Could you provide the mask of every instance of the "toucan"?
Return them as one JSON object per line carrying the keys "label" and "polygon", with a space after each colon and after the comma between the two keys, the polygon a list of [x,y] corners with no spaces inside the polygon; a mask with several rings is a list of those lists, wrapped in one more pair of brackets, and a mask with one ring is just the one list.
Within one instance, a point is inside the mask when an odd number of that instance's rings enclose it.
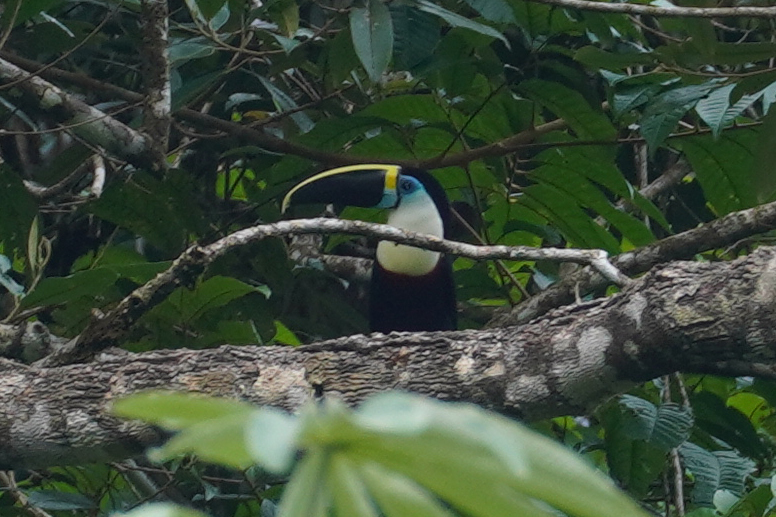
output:
{"label": "toucan", "polygon": [[[329,203],[353,206],[389,209],[387,224],[404,229],[446,238],[450,227],[451,210],[445,191],[436,179],[425,170],[382,164],[363,164],[337,168],[316,174],[293,187],[284,198],[282,205],[283,213],[291,204]],[[378,244],[371,278],[369,317],[371,332],[453,330],[457,328],[456,298],[450,258],[441,253],[381,240]]]}

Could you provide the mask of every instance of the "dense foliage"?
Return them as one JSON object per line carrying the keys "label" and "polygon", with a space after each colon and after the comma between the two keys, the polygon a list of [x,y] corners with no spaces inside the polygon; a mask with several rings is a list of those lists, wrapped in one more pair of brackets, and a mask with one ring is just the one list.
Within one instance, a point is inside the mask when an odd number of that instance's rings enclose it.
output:
{"label": "dense foliage", "polygon": [[[279,198],[297,180],[324,167],[354,161],[403,162],[433,169],[462,218],[455,238],[480,243],[601,248],[615,255],[740,210],[772,201],[776,183],[773,173],[776,76],[772,18],[668,18],[583,11],[517,0],[319,2],[304,0],[171,0],[169,47],[174,118],[166,171],[152,168],[97,149],[85,121],[72,121],[34,99],[17,82],[0,82],[0,254],[0,282],[6,291],[1,315],[12,324],[34,316],[64,338],[79,334],[94,309],[106,309],[161,270],[193,241],[211,241],[239,228],[280,219]],[[584,419],[563,418],[535,425],[584,454],[634,496],[659,512],[683,499],[695,515],[765,516],[776,503],[770,483],[773,472],[775,386],[767,381],[693,376],[652,382]],[[364,283],[357,278],[342,278],[312,262],[300,267],[287,260],[286,243],[272,239],[220,260],[192,290],[179,289],[143,317],[123,345],[134,352],[162,347],[210,347],[225,343],[293,344],[364,331]],[[140,126],[144,60],[140,0],[9,0],[0,5],[0,59],[35,73],[131,128]],[[53,512],[125,509],[157,495],[147,486],[163,486],[164,496],[195,501],[214,515],[255,514],[262,500],[277,500],[279,489],[268,479],[249,472],[239,479],[182,461],[165,468],[134,466],[74,468],[16,474],[32,506]],[[464,328],[481,326],[495,307],[515,305],[557,281],[564,269],[549,263],[479,263],[459,258],[454,265]],[[733,258],[763,241],[756,236],[698,256],[698,261]],[[367,241],[330,237],[324,251],[369,257]],[[343,216],[377,221],[383,214],[349,208]],[[668,174],[676,178],[662,189],[639,191]],[[682,496],[673,480],[676,467],[687,491]],[[4,492],[0,505],[17,502]]]}

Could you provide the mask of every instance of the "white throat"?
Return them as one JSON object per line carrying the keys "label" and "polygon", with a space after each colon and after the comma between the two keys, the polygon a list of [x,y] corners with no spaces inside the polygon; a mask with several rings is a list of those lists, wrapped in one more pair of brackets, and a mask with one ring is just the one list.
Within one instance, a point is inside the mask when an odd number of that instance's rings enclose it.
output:
{"label": "white throat", "polygon": [[[403,229],[444,238],[444,229],[442,220],[431,197],[427,193],[423,192],[412,196],[401,203],[397,209],[392,210],[388,218],[387,224]],[[420,276],[431,272],[436,266],[440,258],[441,253],[421,249],[386,241],[379,241],[377,248],[377,260],[384,269],[395,273],[413,276]]]}

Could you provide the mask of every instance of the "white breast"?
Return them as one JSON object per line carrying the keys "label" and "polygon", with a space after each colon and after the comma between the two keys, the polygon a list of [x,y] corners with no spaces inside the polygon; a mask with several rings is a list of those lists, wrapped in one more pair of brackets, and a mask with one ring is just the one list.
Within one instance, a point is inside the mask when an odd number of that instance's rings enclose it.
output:
{"label": "white breast", "polygon": [[[442,220],[433,201],[427,193],[422,192],[402,201],[399,207],[391,212],[388,218],[387,224],[403,229],[436,236],[442,238],[445,234]],[[413,276],[419,276],[427,274],[435,268],[440,258],[440,253],[421,249],[386,241],[379,241],[377,249],[377,260],[383,268],[391,272]]]}

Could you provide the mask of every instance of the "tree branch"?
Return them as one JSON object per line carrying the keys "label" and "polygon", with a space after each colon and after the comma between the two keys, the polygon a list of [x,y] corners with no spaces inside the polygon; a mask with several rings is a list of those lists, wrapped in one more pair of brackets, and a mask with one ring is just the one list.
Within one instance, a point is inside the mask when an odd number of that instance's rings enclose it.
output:
{"label": "tree branch", "polygon": [[[647,271],[659,264],[673,260],[688,259],[701,252],[728,246],[748,237],[776,229],[776,201],[749,209],[731,213],[721,218],[693,229],[666,238],[649,245],[612,257],[613,265],[628,276],[633,276]],[[519,324],[526,322],[555,308],[573,302],[580,293],[585,294],[605,287],[609,282],[590,268],[585,268],[554,284],[546,290],[515,307],[496,315],[487,325],[493,327]]]}
{"label": "tree branch", "polygon": [[[219,131],[262,147],[270,151],[302,157],[329,166],[350,165],[384,160],[384,157],[352,156],[324,151],[281,139],[259,129],[239,124],[188,108],[184,108],[176,111],[175,116],[190,123],[213,130]],[[502,156],[513,153],[540,136],[567,127],[565,120],[558,119],[524,131],[495,143],[453,154],[418,160],[391,160],[398,165],[430,169],[435,168],[465,165],[473,161],[485,158]],[[143,102],[143,95],[86,76],[52,67],[44,68],[38,63],[6,52],[0,52],[0,57],[34,72],[40,70],[41,76],[56,80],[66,81],[93,90],[102,91],[129,102]]]}
{"label": "tree branch", "polygon": [[147,389],[179,390],[235,398],[294,411],[315,396],[334,396],[355,405],[377,391],[399,389],[455,401],[466,401],[529,420],[587,412],[594,406],[636,384],[676,370],[732,376],[753,375],[776,380],[776,248],[762,248],[750,256],[731,262],[676,262],[654,270],[615,296],[564,308],[524,326],[473,331],[357,335],[301,347],[224,347],[206,350],[161,350],[135,355],[116,349],[98,355],[94,362],[51,368],[31,367],[0,359],[0,467],[16,467],[103,461],[125,457],[160,439],[153,430],[135,423],[116,420],[106,414],[112,400]]}
{"label": "tree branch", "polygon": [[496,246],[476,246],[405,231],[392,226],[371,223],[324,218],[284,221],[252,227],[235,232],[207,246],[194,245],[181,254],[168,269],[134,291],[106,314],[96,314],[78,338],[42,361],[41,365],[52,366],[88,360],[96,353],[109,347],[117,345],[119,341],[140,316],[162,301],[177,287],[193,285],[195,281],[213,261],[235,248],[247,245],[267,238],[295,234],[341,233],[355,235],[363,235],[404,244],[416,245],[430,250],[444,252],[479,260],[498,258],[513,260],[548,260],[589,264],[608,277],[622,285],[630,281],[610,265],[605,251],[558,248],[544,248]]}
{"label": "tree branch", "polygon": [[149,167],[148,153],[149,147],[147,138],[103,112],[92,107],[41,78],[33,75],[0,57],[0,82],[15,85],[36,98],[39,108],[45,111],[62,124],[67,125],[69,130],[91,144],[100,146],[113,155],[140,167]]}
{"label": "tree branch", "polygon": [[776,7],[713,7],[709,8],[691,7],[660,7],[649,5],[625,3],[611,3],[599,1],[579,0],[528,0],[532,2],[547,4],[559,7],[599,12],[670,17],[716,18],[733,17],[776,18]]}
{"label": "tree branch", "polygon": [[141,27],[143,35],[143,72],[145,99],[143,127],[149,137],[155,170],[160,171],[166,169],[166,158],[171,120],[171,100],[170,67],[168,52],[168,0],[141,0]]}

